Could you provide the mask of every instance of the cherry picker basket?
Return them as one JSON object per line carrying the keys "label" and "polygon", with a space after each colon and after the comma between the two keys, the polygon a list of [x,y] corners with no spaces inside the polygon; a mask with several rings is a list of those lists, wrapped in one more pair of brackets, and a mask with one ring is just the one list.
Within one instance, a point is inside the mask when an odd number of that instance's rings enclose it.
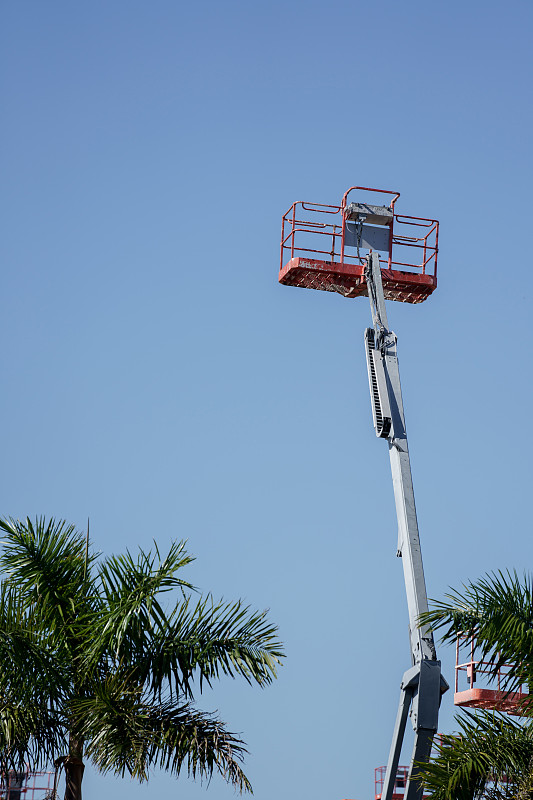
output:
{"label": "cherry picker basket", "polygon": [[454,704],[463,707],[497,710],[519,716],[524,715],[525,708],[529,700],[529,694],[520,688],[518,692],[511,692],[507,690],[508,682],[507,677],[511,664],[501,664],[494,676],[494,664],[476,658],[474,641],[471,636],[461,635],[457,637],[456,648],[455,685]]}
{"label": "cherry picker basket", "polygon": [[[438,220],[400,215],[395,212],[395,204],[400,194],[392,191],[353,186],[345,192],[340,205],[328,205],[296,201],[289,209],[282,219],[281,252],[279,282],[288,285],[337,292],[347,297],[354,297],[367,294],[364,271],[368,251],[379,251],[385,298],[402,302],[419,303],[427,299],[437,286]],[[378,193],[392,196],[388,205],[373,205],[366,202],[349,202],[349,195],[354,190],[367,193]]]}
{"label": "cherry picker basket", "polygon": [[38,772],[30,771],[21,771],[9,770],[8,772],[0,774],[0,800],[52,800],[54,793],[54,784],[55,772],[49,771],[42,771]]}
{"label": "cherry picker basket", "polygon": [[[409,767],[405,766],[398,766],[396,776],[392,797],[392,800],[404,800],[408,777],[409,775]],[[385,766],[382,766],[375,768],[375,800],[381,800],[387,767]],[[424,800],[429,796],[427,795],[423,795]]]}

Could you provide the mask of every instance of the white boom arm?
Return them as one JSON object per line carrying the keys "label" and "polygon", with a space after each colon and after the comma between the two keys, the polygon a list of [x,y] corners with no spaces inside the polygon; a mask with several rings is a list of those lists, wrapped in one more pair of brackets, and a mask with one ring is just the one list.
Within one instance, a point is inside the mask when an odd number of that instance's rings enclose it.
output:
{"label": "white boom arm", "polygon": [[382,794],[382,800],[391,800],[394,786],[409,709],[415,734],[415,739],[404,800],[422,800],[422,787],[416,778],[418,771],[417,763],[425,762],[429,759],[433,738],[437,730],[441,694],[449,688],[441,673],[432,633],[427,626],[420,627],[418,623],[420,614],[428,610],[428,606],[406,432],[395,335],[388,326],[378,253],[370,253],[365,271],[374,327],[364,332],[374,424],[377,436],[388,440],[398,527],[398,544],[397,555],[402,558],[409,616],[409,629],[412,663],[402,678],[400,701]]}

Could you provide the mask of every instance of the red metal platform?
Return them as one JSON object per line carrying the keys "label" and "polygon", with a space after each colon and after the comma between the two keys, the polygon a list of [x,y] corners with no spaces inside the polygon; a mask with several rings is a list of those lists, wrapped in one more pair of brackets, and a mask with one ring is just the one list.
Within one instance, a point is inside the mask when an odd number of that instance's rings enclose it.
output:
{"label": "red metal platform", "polygon": [[[392,800],[404,800],[406,786],[409,773],[409,767],[405,766],[398,766],[397,771],[397,775],[392,796]],[[386,766],[382,766],[375,769],[375,800],[381,800],[382,794],[386,771]],[[429,797],[428,795],[423,795],[423,799]]]}
{"label": "red metal platform", "polygon": [[[385,299],[419,304],[428,298],[437,285],[438,221],[430,219],[395,214],[394,205],[400,193],[352,186],[344,195],[340,205],[336,206],[298,201],[294,203],[283,217],[279,282],[285,285],[335,292],[349,298],[368,294],[364,272],[366,253],[373,249],[380,253]],[[353,191],[394,195],[388,206],[378,206],[360,202],[348,204],[348,196]]]}
{"label": "red metal platform", "polygon": [[520,692],[507,692],[491,689],[474,688],[454,693],[455,706],[494,710],[508,713],[519,716],[522,715],[523,707],[528,699],[528,694]]}
{"label": "red metal platform", "polygon": [[[279,282],[285,285],[289,285],[341,293],[350,298],[368,294],[364,274],[364,266],[360,265],[318,260],[294,256],[280,271]],[[398,270],[390,270],[383,268],[382,277],[385,299],[414,303],[422,302],[436,289],[436,276],[424,274],[415,274]]]}
{"label": "red metal platform", "polygon": [[[525,715],[525,707],[529,704],[529,693],[521,691],[515,692],[505,691],[508,685],[507,676],[510,665],[502,663],[494,676],[494,664],[475,658],[475,648],[473,639],[465,636],[459,636],[456,643],[455,687],[454,704],[461,707],[475,708],[500,711],[519,716]],[[467,660],[461,657],[461,651],[468,650]],[[487,686],[474,686],[479,679]],[[467,688],[463,689],[465,677]]]}
{"label": "red metal platform", "polygon": [[55,773],[50,771],[32,772],[18,772],[11,770],[6,774],[0,775],[0,800],[46,800],[51,797],[53,793]]}

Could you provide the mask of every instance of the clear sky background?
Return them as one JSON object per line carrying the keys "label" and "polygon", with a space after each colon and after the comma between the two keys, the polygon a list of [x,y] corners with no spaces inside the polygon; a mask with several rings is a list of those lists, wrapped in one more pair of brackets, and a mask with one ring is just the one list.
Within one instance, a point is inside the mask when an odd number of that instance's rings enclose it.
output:
{"label": "clear sky background", "polygon": [[[278,285],[280,216],[295,199],[337,204],[348,185],[359,184],[401,191],[398,212],[441,219],[438,291],[423,305],[389,304],[389,324],[396,330],[428,591],[432,598],[493,568],[529,569],[532,559],[530,434],[532,399],[531,330],[531,40],[533,8],[530,2],[344,2],[179,2],[22,0],[2,3],[0,14],[2,221],[0,286],[3,389],[0,396],[1,508],[4,516],[56,515],[84,527],[89,515],[94,546],[108,553],[186,537],[197,560],[186,576],[207,592],[270,609],[288,653],[277,682],[265,691],[225,680],[201,698],[200,708],[216,710],[248,743],[247,771],[259,800],[371,800],[375,766],[386,763],[402,673],[409,665],[407,617],[387,448],[373,433],[362,337],[370,319],[369,302]],[[156,773],[147,785],[99,777],[87,769],[85,796],[102,800],[172,796],[224,800],[235,795],[218,777],[208,787]],[[441,730],[453,729],[452,692],[443,701]],[[453,652],[440,648],[446,677],[453,679]]]}

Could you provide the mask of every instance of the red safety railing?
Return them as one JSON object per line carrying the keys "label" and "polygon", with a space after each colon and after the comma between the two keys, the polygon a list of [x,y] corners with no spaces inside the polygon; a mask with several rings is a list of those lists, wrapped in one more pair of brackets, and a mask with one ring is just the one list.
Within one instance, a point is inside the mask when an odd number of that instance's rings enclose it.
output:
{"label": "red safety railing", "polygon": [[[312,258],[323,256],[327,257],[327,261],[340,264],[352,264],[363,265],[365,258],[354,252],[347,251],[345,243],[346,199],[349,192],[362,187],[352,187],[345,195],[340,206],[296,201],[282,217],[280,269],[290,260],[299,255],[305,254]],[[415,271],[419,274],[430,275],[436,278],[437,271],[438,233],[439,224],[437,220],[396,214],[393,213],[387,258],[379,258],[383,268]],[[400,194],[396,193],[389,208],[394,209],[394,202]],[[394,257],[394,248],[400,248],[399,258]]]}
{"label": "red safety railing", "polygon": [[[315,255],[326,255],[331,262],[340,258],[342,246],[343,232],[342,220],[340,216],[341,208],[336,206],[308,203],[301,201],[296,201],[282,217],[282,228],[280,270],[287,260],[294,258],[296,254],[305,253],[311,253]],[[302,234],[309,234],[325,237],[324,248],[331,239],[331,245],[326,249],[316,246],[305,247],[307,241]],[[296,213],[299,208],[309,214],[329,214],[337,217],[335,222],[327,222],[322,218],[311,218],[303,219]],[[315,244],[313,239],[309,244]]]}
{"label": "red safety railing", "polygon": [[520,686],[518,691],[509,691],[509,682],[508,675],[512,665],[503,663],[499,665],[495,674],[494,663],[476,658],[474,637],[468,636],[458,636],[456,643],[455,689],[454,702],[456,706],[488,709],[502,711],[519,716],[524,714],[524,710],[529,700],[529,694]]}
{"label": "red safety railing", "polygon": [[54,780],[56,774],[52,771],[42,771],[36,772],[11,770],[6,773],[0,775],[0,800],[53,800]]}
{"label": "red safety railing", "polygon": [[[398,766],[396,776],[392,797],[392,800],[403,800],[407,786],[407,781],[409,773],[409,767],[405,766]],[[387,766],[380,766],[375,769],[375,800],[381,800],[386,772]],[[424,798],[429,796],[423,795]]]}

